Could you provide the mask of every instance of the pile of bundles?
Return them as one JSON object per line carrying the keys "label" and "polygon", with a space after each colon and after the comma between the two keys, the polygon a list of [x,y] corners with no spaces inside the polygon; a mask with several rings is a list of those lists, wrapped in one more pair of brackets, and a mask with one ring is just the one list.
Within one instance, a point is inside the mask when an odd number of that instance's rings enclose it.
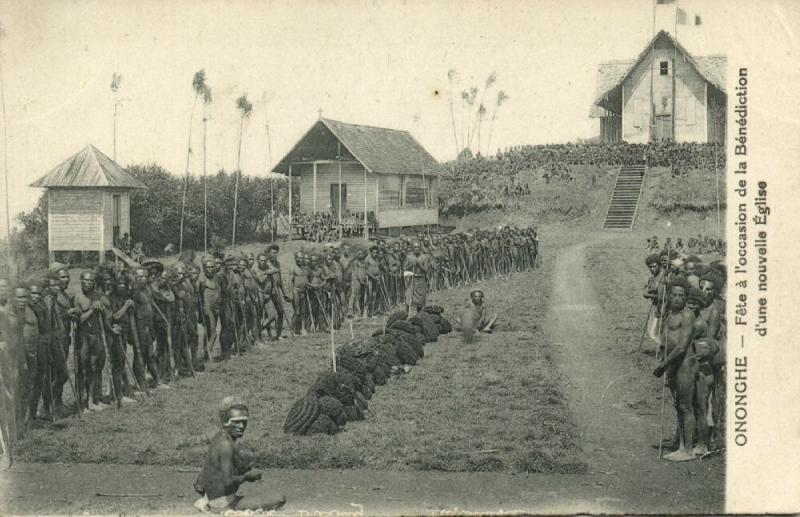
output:
{"label": "pile of bundles", "polygon": [[443,309],[438,306],[430,306],[408,320],[405,311],[397,311],[388,318],[385,329],[378,330],[369,338],[354,340],[339,347],[336,351],[337,372],[327,371],[321,373],[303,398],[295,402],[289,411],[284,427],[284,433],[297,435],[308,435],[320,433],[335,434],[350,421],[362,420],[376,386],[384,385],[393,371],[402,371],[403,365],[415,365],[424,355],[424,344],[437,341],[438,336],[453,331],[450,322],[442,316]]}

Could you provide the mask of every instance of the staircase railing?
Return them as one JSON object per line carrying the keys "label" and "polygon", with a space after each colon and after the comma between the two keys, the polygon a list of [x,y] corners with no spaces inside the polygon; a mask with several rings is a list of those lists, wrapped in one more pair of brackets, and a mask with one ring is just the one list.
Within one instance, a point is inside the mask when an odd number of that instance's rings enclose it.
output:
{"label": "staircase railing", "polygon": [[601,223],[604,228],[605,224],[608,217],[609,211],[619,182],[623,166],[619,166],[617,174],[614,185],[612,189],[611,194],[609,197],[609,201],[604,215]]}
{"label": "staircase railing", "polygon": [[645,181],[647,173],[648,167],[649,166],[645,165],[642,172],[641,181],[636,203],[630,228],[632,229],[635,225],[636,220],[638,212],[638,208],[641,202],[642,196],[645,186]]}

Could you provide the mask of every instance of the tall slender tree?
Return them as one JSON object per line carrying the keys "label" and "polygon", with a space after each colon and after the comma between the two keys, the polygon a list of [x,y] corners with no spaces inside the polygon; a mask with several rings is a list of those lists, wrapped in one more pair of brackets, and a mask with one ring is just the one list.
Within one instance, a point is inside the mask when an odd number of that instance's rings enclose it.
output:
{"label": "tall slender tree", "polygon": [[460,151],[460,149],[456,128],[456,124],[454,112],[453,101],[453,83],[457,76],[457,73],[455,69],[448,70],[449,92],[449,105],[453,132],[454,142],[456,150],[456,159]]}
{"label": "tall slender tree", "polygon": [[[207,167],[207,122],[209,118],[207,113],[209,104],[212,102],[212,91],[205,81],[205,75],[203,72],[202,77],[202,82],[194,81],[193,84],[196,92],[202,92],[203,106],[203,174],[204,200],[204,253],[208,254],[208,190]],[[195,79],[199,79],[196,73]]]}
{"label": "tall slender tree", "polygon": [[192,153],[192,135],[194,115],[196,110],[197,101],[201,97],[205,80],[205,71],[202,69],[194,74],[192,83],[194,94],[190,115],[185,172],[184,177],[182,197],[179,237],[179,253],[183,252],[183,242],[184,228],[185,210],[189,177],[189,171]]}
{"label": "tall slender tree", "polygon": [[500,90],[497,95],[496,101],[490,123],[487,147],[487,157],[491,150],[491,141],[493,132],[493,128],[497,113],[502,104],[510,98],[503,90]]}
{"label": "tall slender tree", "polygon": [[113,142],[113,158],[116,162],[117,156],[117,140],[116,136],[118,108],[121,102],[117,95],[121,84],[122,76],[116,73],[112,73],[112,81],[110,86],[113,96],[114,107],[113,118],[113,130],[112,134]]}
{"label": "tall slender tree", "polygon": [[[479,131],[482,118],[486,111],[484,102],[486,94],[488,91],[496,81],[496,73],[491,71],[485,82],[485,86],[481,94],[481,98],[475,113],[475,118],[470,131],[468,141],[468,146],[471,150],[472,141],[478,131]],[[472,101],[474,102],[478,92],[477,88],[473,88],[474,94]],[[480,150],[480,146],[478,144],[478,151]]]}
{"label": "tall slender tree", "polygon": [[240,113],[240,122],[237,158],[237,164],[235,174],[234,203],[232,236],[231,245],[235,245],[237,212],[238,208],[238,192],[241,173],[240,165],[243,131],[245,119],[249,118],[252,112],[253,104],[247,99],[246,94],[238,98],[236,102],[237,108]]}

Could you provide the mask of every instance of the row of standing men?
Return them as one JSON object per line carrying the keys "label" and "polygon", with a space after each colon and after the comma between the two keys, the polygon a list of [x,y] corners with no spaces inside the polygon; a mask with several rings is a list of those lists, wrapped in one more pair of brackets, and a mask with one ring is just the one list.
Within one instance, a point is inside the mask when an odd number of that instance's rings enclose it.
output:
{"label": "row of standing men", "polygon": [[[288,306],[293,308],[288,329],[293,336],[338,328],[349,318],[368,317],[387,312],[397,305],[421,311],[429,291],[458,286],[535,267],[538,251],[536,228],[503,227],[495,230],[372,241],[357,240],[294,253],[294,263],[284,270],[281,266],[279,245],[273,244],[255,257],[250,253],[235,257],[219,254],[202,258],[201,267],[181,262],[170,268],[155,259],[133,268],[125,268],[122,262],[81,272],[79,289],[72,288],[69,270],[59,264],[35,280],[11,289],[7,280],[0,278],[0,319],[3,398],[2,414],[4,437],[10,442],[37,422],[135,402],[136,398],[152,389],[166,389],[173,380],[202,372],[217,347],[220,352],[212,358],[221,361],[271,340],[283,339]],[[104,393],[103,372],[107,362],[111,369],[109,393]],[[73,404],[65,404],[67,388],[72,393]],[[74,359],[74,380],[70,377],[69,359]]]}

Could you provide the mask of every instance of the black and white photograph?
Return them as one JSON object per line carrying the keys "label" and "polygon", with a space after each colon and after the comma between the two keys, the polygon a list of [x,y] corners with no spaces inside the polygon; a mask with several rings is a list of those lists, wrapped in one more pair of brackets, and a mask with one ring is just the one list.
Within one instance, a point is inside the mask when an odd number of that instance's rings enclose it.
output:
{"label": "black and white photograph", "polygon": [[312,515],[701,514],[800,511],[799,362],[788,299],[798,283],[790,262],[798,179],[800,110],[794,97],[800,84],[800,5],[786,1],[702,0],[498,0],[108,1],[0,1],[0,515]]}

